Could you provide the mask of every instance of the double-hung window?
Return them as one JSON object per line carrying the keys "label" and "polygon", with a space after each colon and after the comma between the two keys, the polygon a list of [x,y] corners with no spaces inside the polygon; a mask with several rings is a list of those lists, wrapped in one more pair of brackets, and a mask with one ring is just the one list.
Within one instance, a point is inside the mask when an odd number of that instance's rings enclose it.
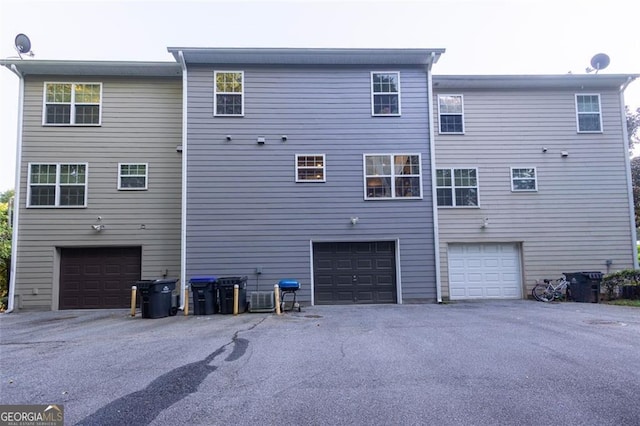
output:
{"label": "double-hung window", "polygon": [[214,115],[219,116],[244,116],[244,71],[214,71]]}
{"label": "double-hung window", "polygon": [[372,116],[400,116],[400,76],[399,72],[371,72],[372,102]]}
{"label": "double-hung window", "polygon": [[97,126],[101,124],[101,113],[102,83],[67,83],[47,82],[44,86],[44,104],[43,125],[54,125]]}
{"label": "double-hung window", "polygon": [[517,192],[533,192],[537,191],[537,185],[536,168],[511,168],[511,173],[512,191]]}
{"label": "double-hung window", "polygon": [[476,207],[479,205],[478,198],[478,184],[477,169],[472,168],[468,169],[437,169],[436,176],[437,206],[464,207]]}
{"label": "double-hung window", "polygon": [[418,199],[422,197],[421,167],[421,154],[364,154],[365,182],[365,199]]}
{"label": "double-hung window", "polygon": [[577,129],[579,133],[602,133],[602,122],[600,102],[600,94],[576,94],[576,105]]}
{"label": "double-hung window", "polygon": [[438,96],[439,125],[440,123],[439,133],[444,134],[460,134],[464,133],[464,120],[463,95],[447,95],[443,94]]}
{"label": "double-hung window", "polygon": [[148,164],[144,163],[120,163],[118,166],[118,190],[147,190],[147,182]]}
{"label": "double-hung window", "polygon": [[29,164],[27,207],[86,207],[87,177],[87,163],[68,164],[52,163],[43,163],[33,164]]}
{"label": "double-hung window", "polygon": [[326,163],[324,154],[296,154],[296,163],[295,168],[296,178],[296,182],[326,182],[325,171],[325,167]]}

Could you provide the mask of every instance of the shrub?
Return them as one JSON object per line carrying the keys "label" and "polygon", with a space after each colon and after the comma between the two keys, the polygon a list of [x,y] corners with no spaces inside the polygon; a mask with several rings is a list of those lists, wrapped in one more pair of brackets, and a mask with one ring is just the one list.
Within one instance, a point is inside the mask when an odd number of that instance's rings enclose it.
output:
{"label": "shrub", "polygon": [[602,285],[606,288],[608,297],[611,301],[615,292],[616,295],[619,291],[619,288],[623,286],[636,286],[640,285],[640,270],[627,269],[605,275],[602,280]]}

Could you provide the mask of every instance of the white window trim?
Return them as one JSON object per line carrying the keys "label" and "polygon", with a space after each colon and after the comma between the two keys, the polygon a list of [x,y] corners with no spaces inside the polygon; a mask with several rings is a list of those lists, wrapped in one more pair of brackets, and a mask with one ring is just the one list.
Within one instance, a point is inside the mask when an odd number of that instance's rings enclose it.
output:
{"label": "white window trim", "polygon": [[[364,200],[382,201],[397,200],[418,200],[423,198],[423,181],[422,174],[423,176],[422,158],[420,153],[365,153],[363,156],[363,186]],[[395,178],[396,178],[394,165],[394,156],[418,156],[418,163],[420,168],[418,176],[420,187],[420,192],[419,196],[405,197],[400,197],[395,195]],[[391,197],[369,197],[367,194],[367,176],[368,178],[366,167],[367,167],[366,160],[370,156],[390,156],[391,158]],[[416,175],[411,175],[407,177],[415,176]]]}
{"label": "white window trim", "polygon": [[[477,209],[481,207],[480,187],[481,185],[480,180],[480,176],[478,167],[456,166],[458,167],[436,167],[436,171],[439,170],[447,170],[451,171],[452,187],[443,187],[437,185],[437,177],[434,183],[435,190],[437,194],[437,189],[449,188],[453,191],[452,196],[452,200],[454,204],[449,206],[441,205],[437,205],[438,208],[468,209]],[[475,187],[477,191],[477,205],[475,206],[464,205],[460,206],[455,204],[456,200],[455,193],[455,188],[470,188],[468,187],[456,187],[455,184],[455,175],[454,177],[455,170],[475,170],[476,174],[476,185]],[[436,197],[436,205],[437,203],[437,195]]]}
{"label": "white window trim", "polygon": [[[439,134],[452,134],[456,135],[465,134],[465,121],[464,110],[465,112],[464,103],[464,98],[463,94],[452,94],[454,93],[448,94],[444,93],[442,94],[438,94],[437,98],[438,106],[438,130]],[[442,132],[441,122],[442,112],[441,113],[440,98],[443,97],[452,97],[456,96],[461,98],[461,104],[462,112],[460,113],[462,120],[462,132]],[[452,114],[446,114],[449,115],[454,115]]]}
{"label": "white window trim", "polygon": [[[402,106],[401,97],[401,86],[400,71],[370,71],[370,81],[371,103],[371,115],[374,117],[396,117],[401,116],[401,104]],[[398,109],[398,113],[380,114],[375,114],[374,109],[374,100],[375,94],[383,95],[387,94],[389,95],[394,93],[379,92],[374,93],[373,86],[373,78],[374,74],[397,74],[397,83]]]}
{"label": "white window trim", "polygon": [[[88,192],[89,170],[88,163],[84,162],[38,162],[28,163],[27,176],[27,193],[26,208],[45,208],[43,209],[60,208],[64,209],[73,208],[86,208],[88,200]],[[85,168],[85,181],[83,185],[85,189],[84,196],[84,205],[60,205],[60,176],[61,166],[66,165],[72,165],[70,164],[83,165]],[[54,205],[31,205],[31,165],[56,165],[56,183],[49,186],[55,186],[55,198]],[[75,186],[82,186],[80,185],[72,185]]]}
{"label": "white window trim", "polygon": [[[604,132],[603,123],[602,113],[601,96],[599,93],[576,93],[575,96],[576,125],[577,133],[584,133],[599,134]],[[588,131],[584,130],[580,130],[580,126],[579,117],[582,114],[595,114],[593,113],[578,113],[578,96],[598,96],[598,106],[599,112],[598,110],[599,122],[600,130],[592,130]]]}
{"label": "white window trim", "polygon": [[[309,154],[305,153],[300,154],[295,154],[295,182],[304,183],[322,183],[326,182],[326,155],[317,153],[316,154],[312,153]],[[305,169],[312,170],[318,169],[321,167],[310,167],[312,166],[304,167],[298,167],[298,161],[299,157],[322,157],[323,165],[322,164],[323,179],[299,179],[298,171],[301,169]]]}
{"label": "white window trim", "polygon": [[[97,127],[102,125],[103,99],[103,84],[100,82],[81,82],[59,81],[45,81],[43,87],[42,124],[43,126],[64,127],[76,126],[81,127]],[[71,109],[70,114],[70,123],[46,123],[47,114],[46,107],[49,102],[47,102],[47,86],[51,84],[72,84],[71,100],[70,105]],[[98,119],[98,123],[75,123],[75,110],[76,106],[75,97],[75,85],[99,85],[100,89],[99,115]],[[66,105],[68,103],[62,103],[50,102],[50,104],[62,104]]]}
{"label": "white window trim", "polygon": [[[245,84],[244,71],[236,70],[214,70],[214,77],[213,81],[214,89],[213,105],[214,111],[214,116],[219,117],[244,117],[245,113]],[[220,94],[241,95],[241,114],[228,114],[218,113],[217,108],[217,95]],[[241,82],[242,88],[241,92],[218,92],[217,87],[217,73],[239,73],[241,76]]]}
{"label": "white window trim", "polygon": [[[537,167],[530,167],[524,166],[522,167],[511,167],[510,169],[511,191],[520,193],[521,192],[538,192]],[[513,171],[521,169],[531,169],[534,171],[534,175],[533,180],[534,180],[535,188],[533,189],[516,189],[514,185],[514,180],[516,180],[513,176]],[[532,178],[518,178],[517,180],[529,180]]]}
{"label": "white window trim", "polygon": [[[141,191],[148,190],[148,182],[149,168],[148,163],[132,163],[128,162],[126,163],[118,163],[118,170],[117,189],[123,191]],[[123,177],[145,177],[145,187],[122,187],[121,185]],[[121,175],[121,166],[145,166],[145,175]]]}

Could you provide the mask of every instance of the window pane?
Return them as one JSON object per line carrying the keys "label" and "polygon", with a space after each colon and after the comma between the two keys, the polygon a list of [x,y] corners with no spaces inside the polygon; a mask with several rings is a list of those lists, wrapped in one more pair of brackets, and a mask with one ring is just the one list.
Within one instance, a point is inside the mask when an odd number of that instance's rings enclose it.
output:
{"label": "window pane", "polygon": [[420,175],[420,170],[419,157],[416,155],[407,156],[397,155],[394,159],[395,166],[394,171],[396,175]]}
{"label": "window pane", "polygon": [[391,189],[391,178],[387,177],[375,177],[371,178],[367,178],[367,198],[389,198],[392,196]]}
{"label": "window pane", "polygon": [[420,197],[420,177],[404,177],[402,178],[395,178],[395,185],[396,197]]}
{"label": "window pane", "polygon": [[37,165],[31,165],[30,175],[31,173],[31,184],[56,184],[56,165],[36,164]]}
{"label": "window pane", "polygon": [[536,188],[535,180],[531,179],[517,179],[513,181],[513,189],[516,190],[535,190]]}
{"label": "window pane", "polygon": [[451,170],[447,169],[440,169],[436,171],[437,186],[450,186],[452,185],[451,174]]}
{"label": "window pane", "polygon": [[55,186],[31,186],[31,190],[30,203],[31,206],[55,206]]}
{"label": "window pane", "polygon": [[216,90],[219,92],[225,92],[230,93],[237,92],[242,93],[242,73],[216,73]]}
{"label": "window pane", "polygon": [[452,193],[451,189],[442,188],[438,188],[437,191],[437,205],[440,206],[452,206],[453,204],[453,200]]}
{"label": "window pane", "polygon": [[440,115],[440,133],[463,133],[463,124],[462,115]]}
{"label": "window pane", "polygon": [[580,113],[584,112],[588,113],[599,112],[599,95],[581,95],[577,97],[577,102],[578,112]]}
{"label": "window pane", "polygon": [[398,114],[399,110],[398,95],[374,95],[374,114]]}
{"label": "window pane", "polygon": [[242,115],[242,95],[217,95],[217,114],[228,115]]}
{"label": "window pane", "polygon": [[512,177],[515,178],[534,178],[535,176],[535,169],[531,168],[525,168],[523,169],[513,169],[512,172]]}
{"label": "window pane", "polygon": [[71,103],[71,92],[72,84],[47,84],[46,93],[46,102],[51,103],[51,102],[62,103]]}
{"label": "window pane", "polygon": [[324,173],[323,169],[314,169],[308,168],[310,169],[299,169],[298,172],[298,180],[324,180]]}
{"label": "window pane", "polygon": [[75,84],[75,103],[93,103],[95,104],[100,103],[100,85],[96,84]]}
{"label": "window pane", "polygon": [[579,131],[601,131],[600,124],[600,118],[599,114],[578,114],[579,124]]}
{"label": "window pane", "polygon": [[455,185],[456,187],[465,186],[476,186],[476,169],[457,169],[454,171]]}
{"label": "window pane", "polygon": [[146,186],[146,178],[141,176],[137,177],[122,177],[121,180],[121,188],[145,188]]}
{"label": "window pane", "polygon": [[46,105],[46,124],[70,124],[71,120],[71,106],[62,104],[57,104],[53,105]]}
{"label": "window pane", "polygon": [[440,96],[439,99],[440,114],[462,114],[463,110],[462,109],[462,96]]}
{"label": "window pane", "polygon": [[374,93],[398,93],[398,75],[394,73],[384,74],[377,73],[373,75],[373,89]]}
{"label": "window pane", "polygon": [[85,165],[60,165],[60,184],[83,184],[85,181]]}
{"label": "window pane", "polygon": [[96,105],[91,105],[89,106],[76,106],[75,123],[78,124],[99,124],[100,107]]}
{"label": "window pane", "polygon": [[473,188],[456,188],[455,192],[456,194],[456,206],[478,206],[477,197],[477,189]]}
{"label": "window pane", "polygon": [[370,176],[385,175],[391,175],[391,161],[390,156],[366,156],[366,175]]}
{"label": "window pane", "polygon": [[84,202],[85,186],[60,186],[60,206],[83,206]]}

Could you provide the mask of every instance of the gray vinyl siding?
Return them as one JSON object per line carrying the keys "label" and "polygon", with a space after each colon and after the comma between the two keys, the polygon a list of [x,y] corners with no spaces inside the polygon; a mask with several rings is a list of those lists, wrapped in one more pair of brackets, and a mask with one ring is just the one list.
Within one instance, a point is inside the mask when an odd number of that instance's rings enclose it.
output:
{"label": "gray vinyl siding", "polygon": [[[20,185],[19,233],[16,288],[21,307],[56,309],[59,279],[59,247],[142,246],[142,279],[158,278],[166,271],[170,277],[180,277],[181,171],[181,154],[176,152],[176,146],[181,145],[182,88],[180,79],[151,79],[83,77],[77,79],[53,76],[45,78],[27,78],[25,88],[24,127]],[[80,162],[88,164],[87,208],[26,208],[28,163],[67,163]],[[103,83],[102,122],[101,127],[58,127],[42,126],[43,90],[44,81],[99,82]],[[148,163],[148,191],[117,191],[118,162],[131,163]],[[99,215],[106,229],[97,234],[91,227]]]}
{"label": "gray vinyl siding", "polygon": [[[521,242],[525,298],[537,279],[558,277],[563,272],[588,271],[609,272],[605,261],[612,260],[610,271],[633,267],[633,246],[625,163],[628,154],[625,149],[619,93],[615,90],[587,90],[583,93],[600,93],[604,133],[577,134],[575,108],[575,90],[446,90],[441,93],[464,93],[465,135],[441,135],[436,131],[436,168],[478,167],[480,208],[438,208],[443,296],[448,297],[447,244],[454,242]],[[538,192],[511,192],[510,167],[537,167]],[[482,220],[489,217],[489,227],[481,229]],[[563,158],[560,151],[568,151],[568,156]],[[434,116],[438,126],[437,107]]]}
{"label": "gray vinyl siding", "polygon": [[[436,298],[428,125],[427,79],[425,70],[387,67],[377,68],[262,68],[233,66],[228,69],[244,71],[245,117],[213,117],[213,67],[191,67],[188,71],[188,162],[187,275],[249,276],[248,290],[268,290],[282,278],[295,278],[301,282],[300,299],[311,300],[311,241],[365,241],[388,240],[399,241],[399,261],[403,302]],[[364,201],[363,153],[422,153],[423,199]],[[402,117],[371,117],[370,71],[401,71]],[[295,183],[295,154],[326,154],[326,183]],[[361,219],[354,227],[349,219],[355,215]],[[260,136],[267,140],[262,147],[255,142]],[[262,268],[262,275],[255,274],[257,266]],[[232,135],[232,142],[225,141],[225,135]],[[280,141],[282,134],[287,136],[287,142]]]}

